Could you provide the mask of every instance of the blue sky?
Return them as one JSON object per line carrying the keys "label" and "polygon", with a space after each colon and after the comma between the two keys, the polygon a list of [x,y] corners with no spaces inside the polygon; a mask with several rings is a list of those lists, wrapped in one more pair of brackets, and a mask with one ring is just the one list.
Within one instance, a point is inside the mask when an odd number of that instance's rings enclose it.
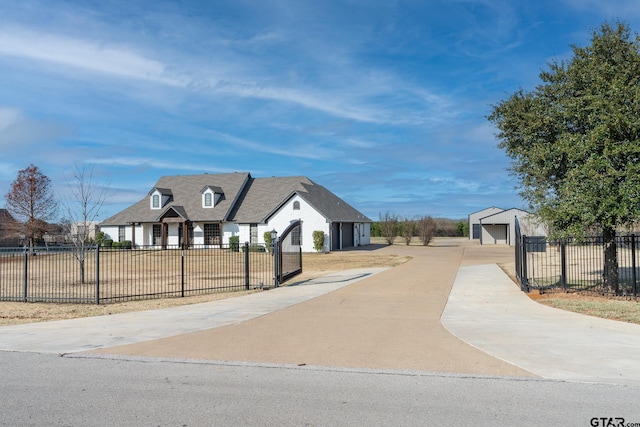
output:
{"label": "blue sky", "polygon": [[489,206],[524,207],[508,170],[509,160],[496,146],[495,131],[486,119],[492,106],[518,89],[532,90],[548,61],[571,57],[570,45],[588,45],[592,31],[606,21],[620,20],[640,32],[640,3],[634,0],[562,0],[546,1],[450,0],[433,1],[353,0],[114,1],[4,0],[0,1],[0,194],[5,195],[19,170],[35,163],[51,180],[58,197],[65,198],[74,165],[93,167],[98,182],[108,182],[113,193],[100,218],[108,217],[145,196],[161,175],[246,171],[257,177],[304,175],[326,187],[376,221],[385,211],[408,217],[427,215],[457,219]]}

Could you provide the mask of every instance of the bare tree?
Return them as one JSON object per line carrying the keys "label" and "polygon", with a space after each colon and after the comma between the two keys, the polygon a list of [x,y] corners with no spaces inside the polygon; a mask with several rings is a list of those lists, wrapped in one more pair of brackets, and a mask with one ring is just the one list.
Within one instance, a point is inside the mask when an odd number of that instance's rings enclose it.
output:
{"label": "bare tree", "polygon": [[398,226],[398,216],[388,213],[387,211],[384,215],[380,214],[379,216],[380,222],[380,226],[382,235],[386,240],[389,245],[392,245],[394,241],[397,236]]}
{"label": "bare tree", "polygon": [[108,181],[100,183],[96,181],[94,177],[93,168],[80,167],[76,164],[74,168],[73,177],[68,184],[69,194],[64,200],[65,219],[63,223],[65,230],[70,237],[75,249],[74,254],[80,266],[81,283],[85,283],[85,264],[86,254],[89,249],[87,246],[94,243],[97,221],[108,198],[112,195]]}
{"label": "bare tree", "polygon": [[424,216],[418,220],[417,227],[418,234],[420,238],[425,246],[429,244],[436,232],[436,223],[434,219],[430,216]]}
{"label": "bare tree", "polygon": [[48,221],[53,218],[57,210],[57,205],[51,187],[50,179],[42,173],[38,167],[32,164],[26,168],[19,171],[16,180],[11,184],[9,192],[5,195],[7,211],[18,221],[15,225],[19,228],[18,232],[28,239],[30,249],[34,247],[36,239],[41,237],[49,228]]}
{"label": "bare tree", "polygon": [[407,246],[408,244],[409,246],[416,230],[416,221],[406,218],[401,222],[401,234]]}

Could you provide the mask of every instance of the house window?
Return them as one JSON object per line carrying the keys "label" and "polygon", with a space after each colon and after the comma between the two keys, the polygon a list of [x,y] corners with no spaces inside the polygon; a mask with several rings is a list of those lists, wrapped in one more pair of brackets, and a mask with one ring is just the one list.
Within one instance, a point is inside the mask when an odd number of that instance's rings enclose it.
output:
{"label": "house window", "polygon": [[156,209],[160,208],[160,197],[158,194],[154,194],[152,197],[152,208]]}
{"label": "house window", "polygon": [[250,243],[253,244],[258,243],[258,228],[257,224],[250,224]]}
{"label": "house window", "polygon": [[119,226],[118,229],[118,242],[122,242],[126,239],[125,232],[125,226]]}
{"label": "house window", "polygon": [[294,201],[293,204],[293,210],[300,210],[300,202],[298,201]]}
{"label": "house window", "polygon": [[220,244],[220,227],[219,223],[214,223],[210,224],[204,224],[204,243],[208,245],[213,245]]}
{"label": "house window", "polygon": [[153,224],[152,237],[152,244],[155,245],[160,245],[162,242],[162,233],[161,224]]}
{"label": "house window", "polygon": [[295,246],[300,246],[301,244],[301,228],[302,227],[298,226],[291,231],[291,244]]}
{"label": "house window", "polygon": [[204,196],[204,207],[212,207],[212,194],[210,193],[205,193]]}

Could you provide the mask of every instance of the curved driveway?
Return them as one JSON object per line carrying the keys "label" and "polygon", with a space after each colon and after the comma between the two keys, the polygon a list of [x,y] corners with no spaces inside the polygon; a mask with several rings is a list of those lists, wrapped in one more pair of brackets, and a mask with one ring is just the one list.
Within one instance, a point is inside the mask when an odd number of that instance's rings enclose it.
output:
{"label": "curved driveway", "polygon": [[376,251],[407,254],[413,257],[410,261],[319,297],[243,322],[181,335],[123,346],[100,349],[92,353],[128,355],[153,357],[284,364],[410,370],[484,375],[534,376],[534,374],[491,356],[456,338],[441,325],[440,318],[460,266],[512,261],[512,249],[507,247],[481,247],[475,242],[441,239],[432,247],[410,246],[382,247]]}
{"label": "curved driveway", "polygon": [[184,359],[223,362],[287,366],[315,366],[394,371],[433,372],[488,376],[532,377],[576,381],[640,384],[640,325],[606,320],[553,309],[533,302],[503,273],[496,263],[512,262],[513,248],[502,246],[482,246],[464,239],[437,239],[432,246],[369,247],[362,249],[411,255],[411,260],[393,269],[375,268],[337,272],[296,285],[240,297],[194,305],[136,313],[0,327],[0,350],[61,354],[74,353],[80,357]]}

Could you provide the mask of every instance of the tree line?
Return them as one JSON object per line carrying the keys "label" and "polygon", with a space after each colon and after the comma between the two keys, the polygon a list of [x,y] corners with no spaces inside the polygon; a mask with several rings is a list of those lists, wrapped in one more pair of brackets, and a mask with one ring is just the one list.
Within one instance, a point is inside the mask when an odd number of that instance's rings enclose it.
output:
{"label": "tree line", "polygon": [[420,217],[408,218],[387,212],[379,215],[379,221],[371,223],[371,237],[383,237],[390,246],[397,238],[401,238],[408,246],[414,238],[418,238],[423,245],[428,245],[434,237],[460,237],[468,235],[468,222],[463,220],[456,220],[444,218],[433,218],[428,215]]}

